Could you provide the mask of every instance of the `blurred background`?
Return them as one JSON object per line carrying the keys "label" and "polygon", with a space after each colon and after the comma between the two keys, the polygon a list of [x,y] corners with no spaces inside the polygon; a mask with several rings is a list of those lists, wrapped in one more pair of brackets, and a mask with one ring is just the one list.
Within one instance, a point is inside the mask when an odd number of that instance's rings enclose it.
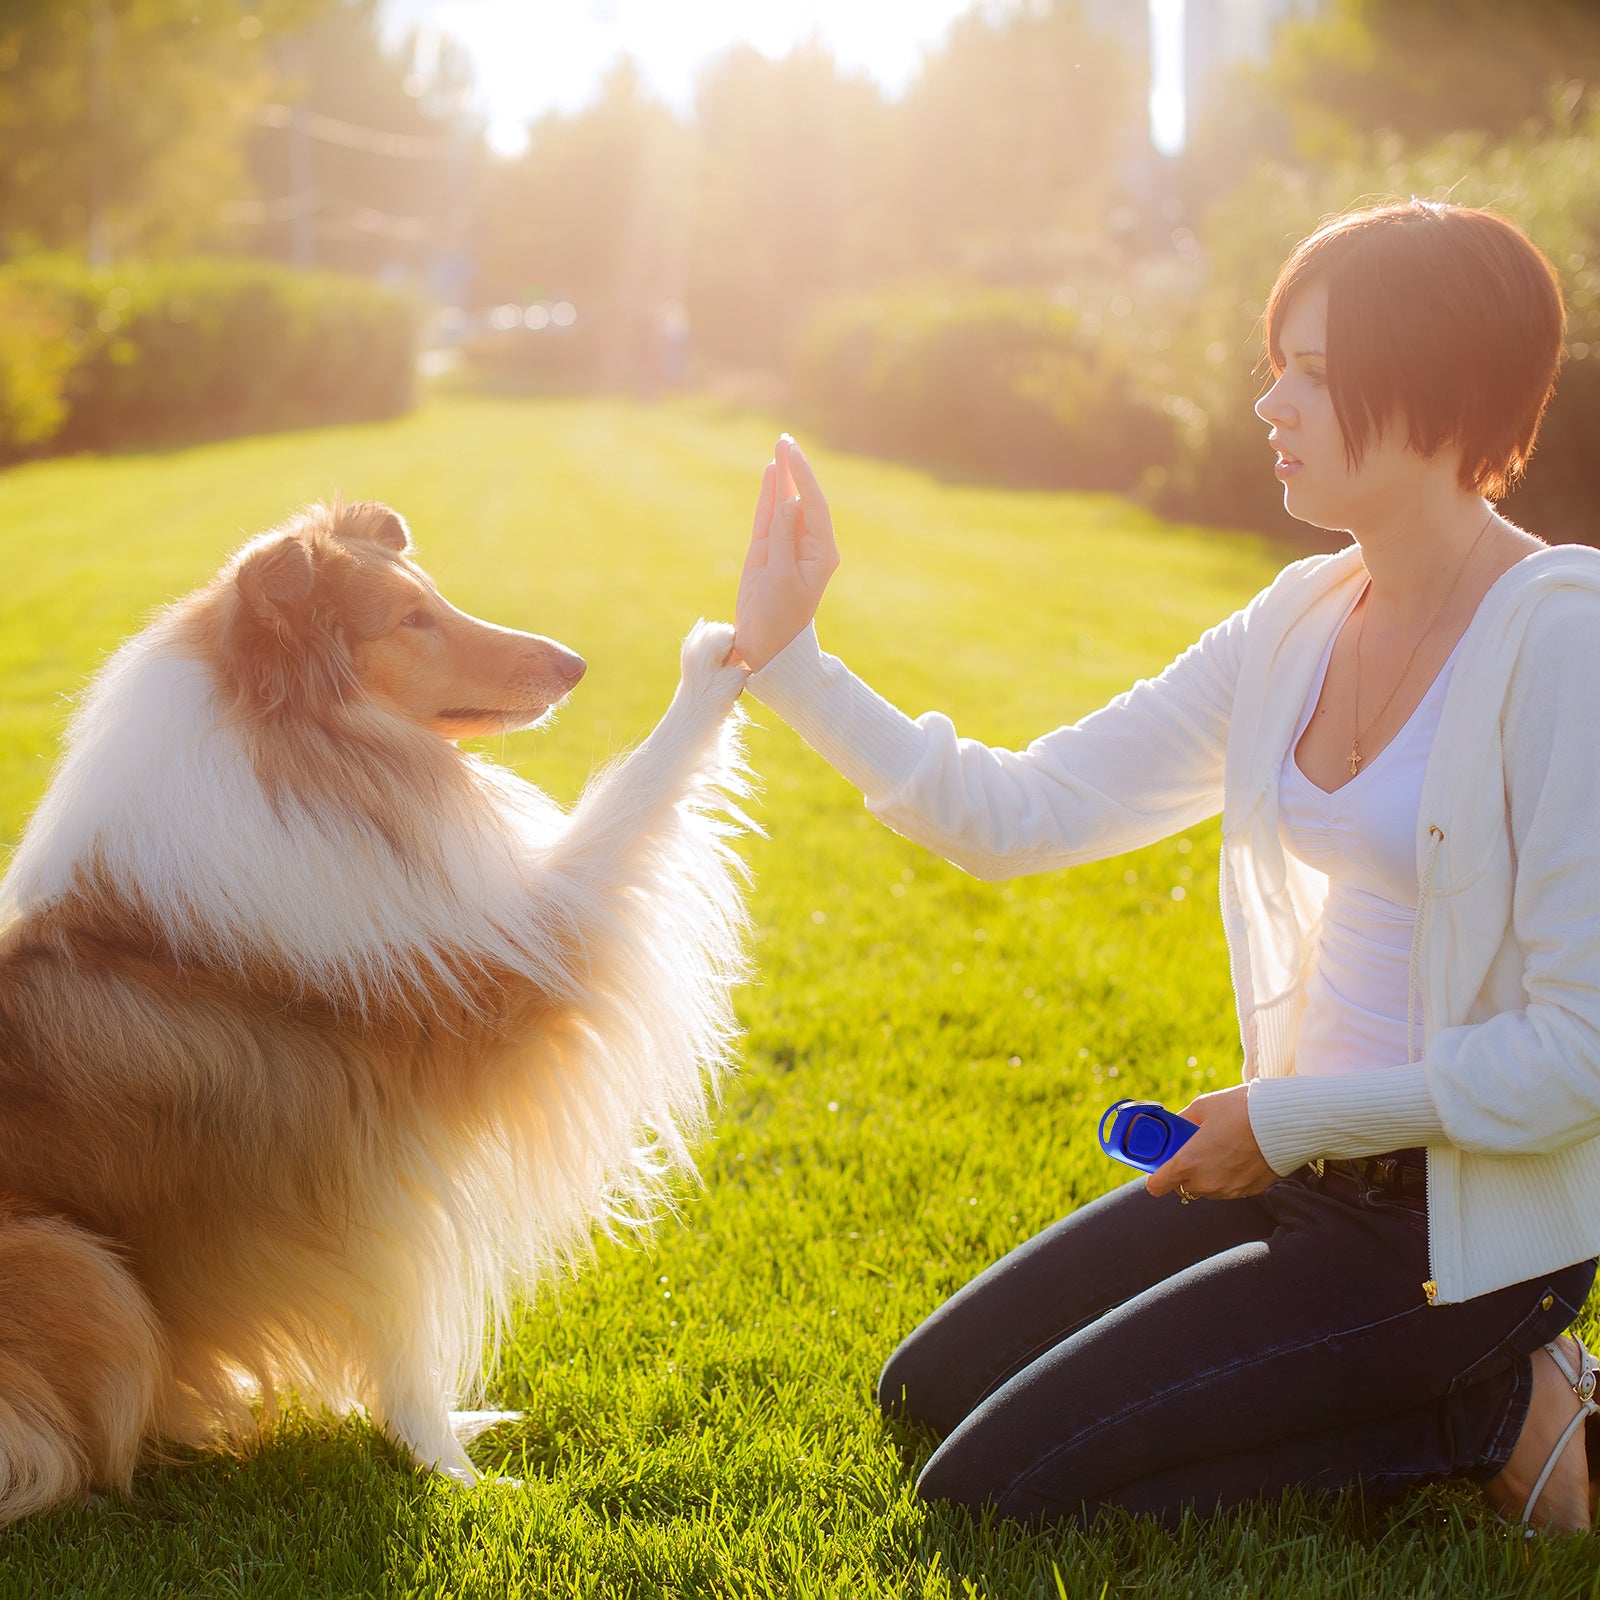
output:
{"label": "blurred background", "polygon": [[1170,516],[1293,537],[1250,405],[1259,391],[1259,309],[1284,253],[1323,216],[1370,197],[1415,195],[1497,206],[1527,229],[1561,268],[1571,308],[1567,368],[1529,479],[1507,511],[1547,537],[1595,541],[1600,468],[1600,6],[1589,0],[724,0],[674,6],[634,0],[0,0],[0,459],[150,445],[401,412],[428,383],[507,393],[697,394],[770,414],[833,445],[915,463],[953,480],[1126,492]]}

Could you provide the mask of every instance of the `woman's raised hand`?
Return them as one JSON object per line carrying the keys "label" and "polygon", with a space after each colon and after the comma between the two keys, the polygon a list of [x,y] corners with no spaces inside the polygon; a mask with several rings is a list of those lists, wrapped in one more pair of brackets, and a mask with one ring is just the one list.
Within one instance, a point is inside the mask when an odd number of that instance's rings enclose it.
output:
{"label": "woman's raised hand", "polygon": [[762,481],[751,538],[738,589],[733,655],[753,670],[760,670],[812,621],[828,582],[839,563],[829,509],[813,471],[797,445],[785,434],[778,442]]}

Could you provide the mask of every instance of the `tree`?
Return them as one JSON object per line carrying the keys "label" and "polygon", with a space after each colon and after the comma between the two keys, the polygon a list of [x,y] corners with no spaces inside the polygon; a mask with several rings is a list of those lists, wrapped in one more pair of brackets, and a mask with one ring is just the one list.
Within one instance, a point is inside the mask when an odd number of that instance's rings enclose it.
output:
{"label": "tree", "polygon": [[295,262],[416,280],[430,275],[453,280],[432,285],[443,298],[464,292],[468,269],[463,253],[487,163],[481,128],[468,104],[472,73],[462,49],[444,36],[412,37],[385,49],[379,30],[379,0],[324,0],[306,26],[278,39],[274,53],[276,114],[251,140],[250,163],[257,199],[232,212],[242,225],[241,242],[253,252]]}
{"label": "tree", "polygon": [[1058,3],[986,4],[956,19],[942,48],[928,55],[906,101],[896,211],[903,238],[923,267],[975,265],[998,246],[1014,253],[1018,244],[1076,230],[1098,234],[1132,151],[1144,144],[1145,112],[1134,61],[1124,44],[1108,30],[1091,26],[1079,5]]}
{"label": "tree", "polygon": [[1392,132],[1413,148],[1462,129],[1504,138],[1528,126],[1547,128],[1572,121],[1600,78],[1600,8],[1591,0],[1335,0],[1324,16],[1286,25],[1279,38],[1267,79],[1272,94],[1292,120],[1300,154],[1316,161],[1349,158],[1376,132]]}
{"label": "tree", "polygon": [[732,365],[753,366],[776,363],[791,333],[819,298],[860,283],[874,255],[897,243],[898,218],[886,212],[884,200],[891,109],[870,80],[841,73],[830,53],[813,41],[774,61],[745,45],[726,53],[703,74],[696,97],[696,151],[686,297],[696,348]]}
{"label": "tree", "polygon": [[555,298],[591,304],[676,294],[679,284],[687,136],[668,107],[646,93],[634,64],[624,58],[609,72],[594,103],[573,114],[546,113],[531,126],[526,152],[496,169],[485,211],[478,274],[479,293],[493,300]]}
{"label": "tree", "polygon": [[0,228],[9,247],[44,246],[84,252],[99,259],[168,252],[219,238],[224,204],[241,188],[241,146],[268,81],[264,48],[273,33],[302,19],[313,0],[83,0],[62,4],[37,0],[0,0]]}

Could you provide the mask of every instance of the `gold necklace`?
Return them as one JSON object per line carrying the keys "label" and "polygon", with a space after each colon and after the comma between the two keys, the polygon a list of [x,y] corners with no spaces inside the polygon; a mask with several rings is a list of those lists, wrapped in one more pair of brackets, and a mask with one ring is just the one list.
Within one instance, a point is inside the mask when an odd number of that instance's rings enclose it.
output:
{"label": "gold necklace", "polygon": [[[1362,727],[1360,718],[1361,654],[1365,625],[1370,607],[1364,607],[1357,636],[1355,656],[1355,729],[1348,761],[1352,777],[1357,774],[1364,758],[1359,751],[1360,741],[1368,735],[1381,719],[1406,679],[1417,653],[1450,602],[1478,546],[1494,520],[1496,511],[1492,507],[1490,515],[1466,553],[1444,598],[1422,631],[1406,660],[1394,687],[1366,726]],[[1371,582],[1369,577],[1366,592],[1370,595]]]}

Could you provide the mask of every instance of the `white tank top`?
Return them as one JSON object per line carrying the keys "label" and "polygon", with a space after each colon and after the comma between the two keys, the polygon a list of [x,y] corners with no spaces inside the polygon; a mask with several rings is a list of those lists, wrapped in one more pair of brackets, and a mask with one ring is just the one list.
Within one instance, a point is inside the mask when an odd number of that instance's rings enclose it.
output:
{"label": "white tank top", "polygon": [[1329,640],[1280,773],[1279,834],[1285,850],[1329,879],[1328,895],[1317,936],[1296,1047],[1295,1072],[1307,1075],[1325,1075],[1399,1066],[1407,1061],[1407,989],[1417,899],[1416,832],[1423,778],[1455,658],[1454,650],[1402,730],[1346,784],[1332,794],[1323,792],[1300,771],[1294,753],[1319,699],[1340,621]]}

